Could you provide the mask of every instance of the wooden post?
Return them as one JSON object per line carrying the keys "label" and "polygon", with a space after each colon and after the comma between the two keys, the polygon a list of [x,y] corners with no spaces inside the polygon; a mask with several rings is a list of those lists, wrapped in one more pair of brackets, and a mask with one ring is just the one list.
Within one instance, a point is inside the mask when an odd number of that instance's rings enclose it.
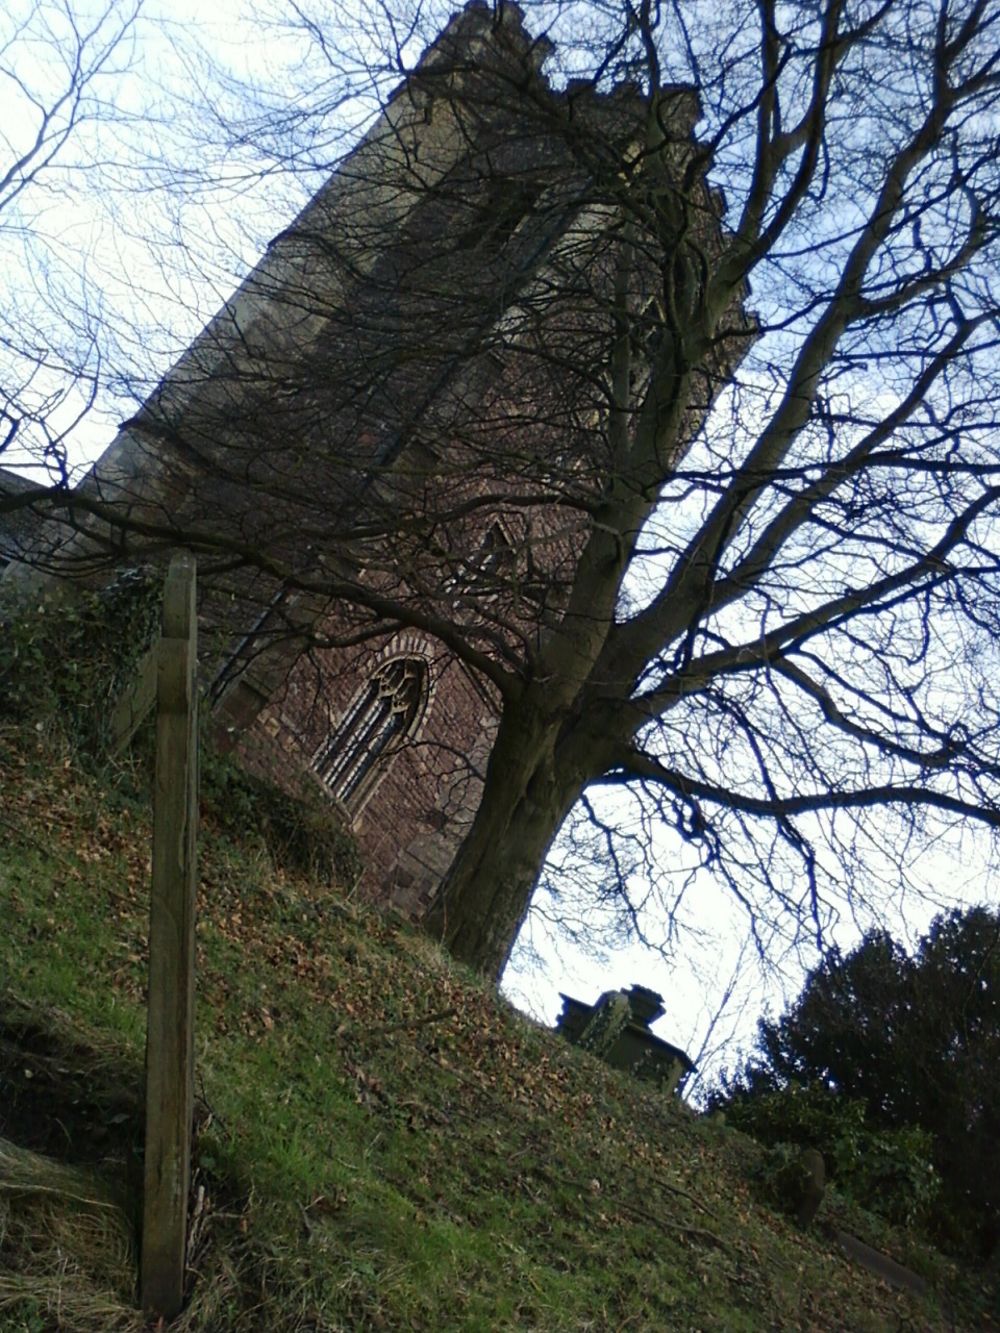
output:
{"label": "wooden post", "polygon": [[194,935],[197,806],[196,579],[194,558],[180,554],[172,560],[165,584],[161,639],[157,647],[157,704],[152,883],[149,943],[149,979],[146,1069],[146,1125],[143,1222],[140,1293],[143,1310],[171,1320],[183,1305],[193,1103]]}

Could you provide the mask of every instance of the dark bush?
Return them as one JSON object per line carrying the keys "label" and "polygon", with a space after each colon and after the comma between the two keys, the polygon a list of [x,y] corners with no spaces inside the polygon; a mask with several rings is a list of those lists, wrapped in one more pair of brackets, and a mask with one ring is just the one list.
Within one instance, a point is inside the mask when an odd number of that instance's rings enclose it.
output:
{"label": "dark bush", "polygon": [[[816,1143],[815,1114],[826,1098],[841,1109],[830,1113],[863,1138],[863,1157],[854,1168],[856,1194],[901,1193],[894,1215],[904,1218],[925,1213],[926,1180],[918,1159],[929,1154],[941,1187],[929,1227],[936,1242],[954,1254],[989,1259],[998,1252],[1000,1218],[1000,912],[983,905],[949,912],[936,918],[911,955],[884,932],[872,931],[847,955],[833,949],[810,974],[799,998],[778,1019],[759,1024],[757,1049],[733,1076],[725,1076],[709,1104],[759,1136],[772,1133],[774,1119],[785,1120],[788,1140]],[[853,1102],[864,1108],[860,1122],[850,1107]]]}
{"label": "dark bush", "polygon": [[881,1129],[869,1124],[864,1101],[838,1095],[817,1084],[805,1086],[793,1084],[745,1099],[736,1098],[726,1106],[727,1122],[770,1147],[782,1150],[771,1164],[777,1192],[784,1198],[787,1173],[796,1171],[796,1158],[803,1148],[815,1148],[822,1154],[829,1178],[843,1195],[894,1223],[912,1225],[927,1221],[940,1191],[940,1179],[932,1164],[932,1142],[930,1134],[917,1128]]}
{"label": "dark bush", "polygon": [[361,867],[356,842],[328,800],[304,780],[295,795],[246,770],[232,757],[219,755],[209,741],[202,746],[201,785],[201,809],[219,828],[235,837],[258,832],[276,865],[290,872],[303,873],[322,883],[333,883],[348,890],[356,883]]}

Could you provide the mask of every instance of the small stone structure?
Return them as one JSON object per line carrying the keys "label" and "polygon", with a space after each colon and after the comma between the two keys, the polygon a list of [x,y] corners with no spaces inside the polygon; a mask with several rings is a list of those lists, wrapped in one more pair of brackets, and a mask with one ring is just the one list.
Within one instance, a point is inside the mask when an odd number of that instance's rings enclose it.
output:
{"label": "small stone structure", "polygon": [[613,1067],[625,1070],[645,1081],[656,1083],[667,1093],[674,1093],[681,1078],[696,1067],[685,1052],[656,1036],[649,1026],[665,1014],[661,994],[641,985],[633,985],[629,991],[611,991],[603,993],[594,1005],[590,1005],[562,993],[563,1009],[555,1028],[571,1043],[584,1047]]}

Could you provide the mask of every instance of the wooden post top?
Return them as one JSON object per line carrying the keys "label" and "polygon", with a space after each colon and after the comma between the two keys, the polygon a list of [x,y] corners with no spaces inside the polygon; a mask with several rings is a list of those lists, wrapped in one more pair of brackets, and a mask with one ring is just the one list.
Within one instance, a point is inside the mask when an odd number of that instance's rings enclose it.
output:
{"label": "wooden post top", "polygon": [[165,582],[161,622],[163,636],[169,638],[189,638],[194,630],[196,611],[196,560],[190,553],[182,552],[172,557]]}

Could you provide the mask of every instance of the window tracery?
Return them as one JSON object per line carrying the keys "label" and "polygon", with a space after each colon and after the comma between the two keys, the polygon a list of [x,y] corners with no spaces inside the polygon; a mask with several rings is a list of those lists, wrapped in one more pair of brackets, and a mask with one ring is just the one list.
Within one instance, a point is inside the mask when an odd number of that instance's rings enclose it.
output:
{"label": "window tracery", "polygon": [[400,748],[415,732],[424,710],[428,692],[427,664],[418,657],[397,657],[382,665],[356,697],[330,735],[319,747],[313,758],[313,769],[335,797],[349,807],[356,806],[369,788],[379,766]]}

